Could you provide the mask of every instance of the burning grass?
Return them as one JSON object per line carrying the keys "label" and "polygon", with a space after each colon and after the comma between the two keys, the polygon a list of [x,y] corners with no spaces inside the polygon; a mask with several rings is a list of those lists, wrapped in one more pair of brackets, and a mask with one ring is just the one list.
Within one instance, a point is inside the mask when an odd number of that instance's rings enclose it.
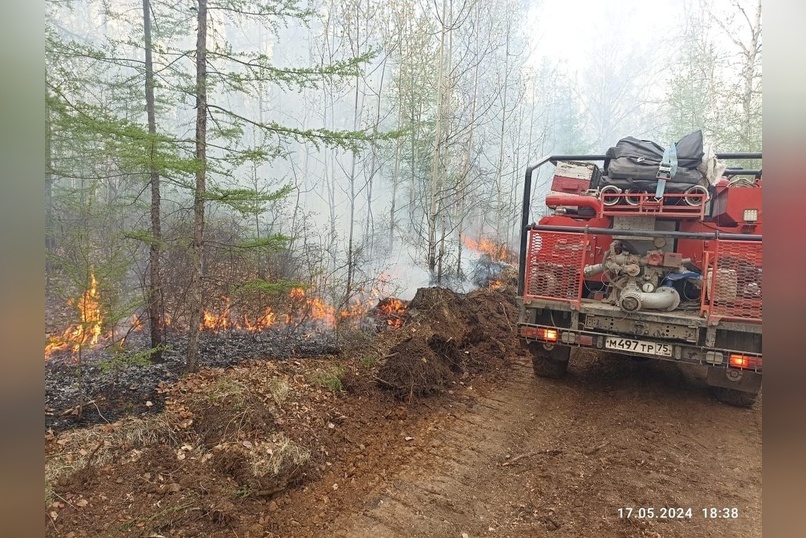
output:
{"label": "burning grass", "polygon": [[87,345],[97,345],[103,329],[103,322],[98,285],[95,275],[91,272],[89,286],[79,299],[69,300],[69,304],[77,309],[79,314],[79,323],[70,327],[61,335],[49,338],[45,348],[46,357],[55,352],[69,349],[74,353],[78,352],[81,347]]}
{"label": "burning grass", "polygon": [[[229,296],[222,296],[203,310],[200,330],[207,333],[247,334],[256,334],[278,329],[287,336],[300,332],[311,336],[314,332],[341,330],[352,327],[363,327],[362,320],[366,317],[375,318],[377,331],[388,328],[398,328],[403,325],[406,306],[403,301],[393,298],[384,299],[378,302],[379,293],[376,289],[368,293],[359,292],[344,308],[337,308],[302,287],[293,287],[287,294],[273,297],[271,306],[265,306],[266,297],[239,297],[235,302]],[[143,326],[137,314],[132,314],[126,328],[116,327],[103,314],[97,279],[92,274],[87,288],[80,298],[67,302],[77,310],[79,322],[69,327],[61,334],[48,337],[45,348],[46,361],[58,354],[65,362],[75,362],[81,351],[97,351],[103,345],[121,351],[131,334],[142,333]],[[166,314],[165,323],[174,333],[181,334],[186,328],[181,318],[177,320]]]}
{"label": "burning grass", "polygon": [[505,242],[497,241],[489,238],[483,237],[476,239],[466,236],[462,238],[463,245],[470,250],[488,256],[493,262],[503,262],[509,264],[517,263],[517,255],[509,248]]}
{"label": "burning grass", "polygon": [[[398,397],[426,396],[451,388],[474,372],[501,364],[511,351],[508,338],[516,315],[512,297],[498,290],[481,290],[465,296],[443,289],[421,289],[411,303],[386,301],[402,322],[395,332],[375,308],[374,320],[386,328],[378,333],[362,332],[362,344],[345,357],[248,362],[227,368],[206,368],[156,390],[165,403],[162,413],[48,436],[46,463],[46,502],[55,536],[71,530],[93,530],[88,535],[159,534],[213,535],[225,530],[244,521],[267,523],[280,512],[251,517],[266,506],[265,498],[302,483],[314,490],[322,485],[310,480],[346,476],[334,471],[345,450],[356,450],[361,438],[367,415],[387,423],[391,407],[403,414],[406,408],[378,391],[376,379],[385,379]],[[383,453],[396,430],[370,450]],[[242,351],[259,340],[246,335]],[[286,497],[274,497],[278,504]],[[233,342],[232,335],[222,341]]]}

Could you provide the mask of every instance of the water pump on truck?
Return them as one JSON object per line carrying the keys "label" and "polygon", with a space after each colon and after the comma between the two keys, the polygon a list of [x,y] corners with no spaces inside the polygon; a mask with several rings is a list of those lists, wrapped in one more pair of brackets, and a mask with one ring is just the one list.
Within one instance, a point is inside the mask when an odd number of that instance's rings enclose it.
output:
{"label": "water pump on truck", "polygon": [[[626,137],[604,155],[554,155],[543,158],[525,172],[519,271],[519,337],[532,354],[536,376],[561,377],[566,372],[572,347],[586,348],[631,356],[707,366],[707,382],[721,401],[741,407],[753,406],[761,387],[762,357],[762,169],[727,168],[724,162],[761,163],[761,153],[705,154],[699,130],[666,149],[652,142]],[[544,201],[550,212],[535,223],[529,223],[533,173],[548,162],[555,165],[551,192]]]}

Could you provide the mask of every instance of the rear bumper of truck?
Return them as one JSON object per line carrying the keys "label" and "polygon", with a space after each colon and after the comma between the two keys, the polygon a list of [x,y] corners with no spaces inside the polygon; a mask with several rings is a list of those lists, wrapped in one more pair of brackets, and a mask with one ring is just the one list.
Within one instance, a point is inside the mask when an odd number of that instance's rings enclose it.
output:
{"label": "rear bumper of truck", "polygon": [[585,348],[632,356],[758,373],[762,372],[761,335],[761,323],[723,321],[711,326],[696,312],[648,312],[626,313],[614,306],[595,301],[583,300],[578,310],[567,303],[526,299],[522,301],[518,333],[524,343],[538,342],[548,346],[558,345]]}

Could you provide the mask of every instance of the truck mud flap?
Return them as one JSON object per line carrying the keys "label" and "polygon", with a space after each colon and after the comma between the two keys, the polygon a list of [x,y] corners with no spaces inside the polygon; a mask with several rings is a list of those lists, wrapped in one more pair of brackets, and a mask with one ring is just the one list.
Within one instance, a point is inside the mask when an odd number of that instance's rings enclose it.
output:
{"label": "truck mud flap", "polygon": [[737,390],[742,392],[757,393],[761,388],[762,375],[754,372],[735,369],[729,369],[709,366],[706,381],[708,385],[714,387],[719,387]]}

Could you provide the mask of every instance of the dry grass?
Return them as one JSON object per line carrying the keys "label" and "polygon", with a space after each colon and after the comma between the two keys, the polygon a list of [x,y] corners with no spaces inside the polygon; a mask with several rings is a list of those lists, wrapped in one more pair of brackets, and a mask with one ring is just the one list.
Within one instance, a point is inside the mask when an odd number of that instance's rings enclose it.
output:
{"label": "dry grass", "polygon": [[343,391],[343,386],[342,379],[346,371],[344,367],[337,365],[333,365],[311,376],[311,380],[313,383],[329,390],[334,394]]}
{"label": "dry grass", "polygon": [[275,377],[270,380],[268,384],[268,389],[271,396],[274,401],[275,405],[279,408],[289,395],[290,387],[286,381],[280,378]]}
{"label": "dry grass", "polygon": [[161,413],[145,418],[129,418],[110,424],[63,432],[58,435],[48,435],[45,468],[45,501],[48,506],[57,500],[58,484],[78,472],[100,466],[135,460],[144,448],[166,444],[176,449],[187,446],[197,447],[199,454],[194,451],[192,458],[213,456],[210,448],[228,447],[233,454],[239,448],[244,472],[257,480],[256,485],[266,482],[284,483],[294,479],[308,463],[311,457],[309,452],[280,433],[274,433],[273,416],[293,395],[297,386],[284,376],[278,376],[273,369],[261,366],[223,371],[209,370],[187,377],[166,391],[166,409]]}
{"label": "dry grass", "polygon": [[296,480],[302,477],[311,465],[311,452],[282,434],[277,434],[270,439],[253,442],[225,442],[213,448],[213,464],[221,471],[231,475],[240,486],[237,495],[241,497],[250,496],[268,496],[286,488]]}
{"label": "dry grass", "polygon": [[257,478],[261,478],[276,476],[288,470],[302,467],[310,461],[311,452],[281,434],[275,440],[268,442],[260,442],[256,444],[254,450],[250,451],[247,460],[253,475]]}
{"label": "dry grass", "polygon": [[126,419],[112,424],[66,432],[50,439],[52,448],[48,450],[45,463],[45,500],[48,505],[54,501],[54,486],[59,480],[85,468],[110,463],[127,451],[139,449],[159,443],[180,444],[179,420],[170,413],[163,413],[145,419],[137,418]]}
{"label": "dry grass", "polygon": [[224,402],[231,406],[239,407],[244,406],[247,402],[249,394],[249,390],[247,386],[241,382],[231,378],[230,376],[222,376],[220,379],[210,384],[204,392],[196,393],[194,396],[198,398],[205,399],[213,403]]}

